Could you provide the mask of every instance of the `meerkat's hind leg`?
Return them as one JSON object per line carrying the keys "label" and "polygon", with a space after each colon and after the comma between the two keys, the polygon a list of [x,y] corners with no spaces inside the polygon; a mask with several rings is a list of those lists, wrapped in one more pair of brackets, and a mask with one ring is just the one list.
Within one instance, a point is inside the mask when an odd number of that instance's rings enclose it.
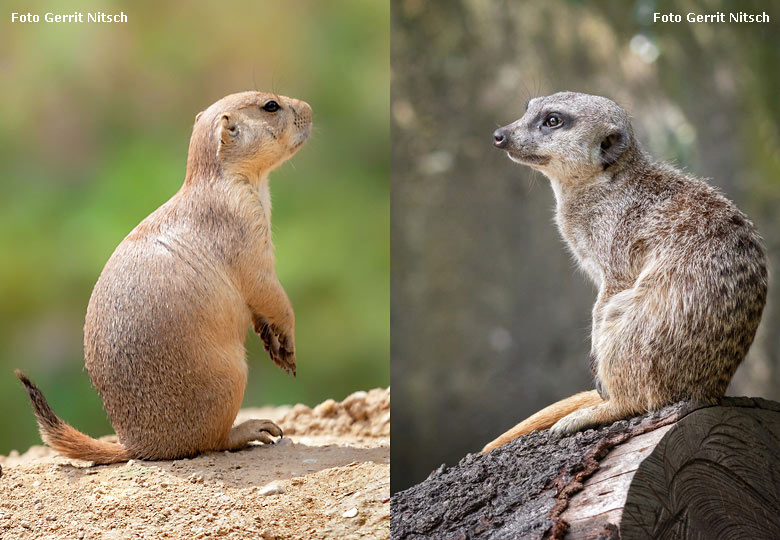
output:
{"label": "meerkat's hind leg", "polygon": [[547,407],[527,418],[485,446],[482,450],[483,454],[504,445],[521,436],[535,431],[549,428],[559,420],[572,412],[588,406],[603,403],[603,400],[596,391],[592,390],[576,394]]}
{"label": "meerkat's hind leg", "polygon": [[621,406],[614,400],[608,400],[603,403],[587,407],[573,412],[565,416],[556,422],[550,429],[552,435],[559,437],[572,434],[585,429],[613,423],[617,421],[631,417],[638,411],[633,411],[628,408]]}
{"label": "meerkat's hind leg", "polygon": [[245,447],[250,441],[259,441],[268,444],[274,444],[274,437],[283,438],[283,433],[280,427],[271,421],[263,419],[252,419],[235,426],[231,429],[228,441],[225,450],[236,450]]}

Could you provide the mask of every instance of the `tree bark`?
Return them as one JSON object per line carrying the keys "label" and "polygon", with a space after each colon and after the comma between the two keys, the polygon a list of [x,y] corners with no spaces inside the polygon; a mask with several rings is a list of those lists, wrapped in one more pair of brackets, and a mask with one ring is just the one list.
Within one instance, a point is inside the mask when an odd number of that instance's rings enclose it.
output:
{"label": "tree bark", "polygon": [[440,539],[623,539],[646,538],[659,539],[780,538],[780,404],[756,398],[725,398],[717,405],[682,402],[653,413],[557,440],[551,439],[548,431],[531,433],[485,455],[470,454],[454,467],[440,467],[423,482],[392,497],[391,537],[397,540]]}

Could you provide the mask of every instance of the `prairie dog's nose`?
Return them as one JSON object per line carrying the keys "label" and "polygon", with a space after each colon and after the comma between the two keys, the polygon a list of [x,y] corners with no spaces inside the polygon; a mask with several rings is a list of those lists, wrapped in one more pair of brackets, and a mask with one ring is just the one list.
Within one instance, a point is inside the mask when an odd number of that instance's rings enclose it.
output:
{"label": "prairie dog's nose", "polygon": [[509,138],[505,128],[500,128],[495,130],[493,134],[493,144],[498,148],[504,148],[508,143]]}
{"label": "prairie dog's nose", "polygon": [[305,128],[311,125],[312,121],[312,109],[308,103],[304,101],[295,99],[290,99],[289,101],[291,109],[294,115],[294,122],[297,128]]}

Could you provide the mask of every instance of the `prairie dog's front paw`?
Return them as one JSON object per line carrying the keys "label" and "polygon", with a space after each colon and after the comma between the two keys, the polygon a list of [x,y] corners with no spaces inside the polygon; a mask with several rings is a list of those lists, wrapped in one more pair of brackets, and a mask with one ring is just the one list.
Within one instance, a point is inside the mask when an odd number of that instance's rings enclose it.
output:
{"label": "prairie dog's front paw", "polygon": [[296,363],[294,343],[294,338],[292,329],[287,330],[269,322],[268,320],[262,317],[257,317],[254,322],[255,332],[259,334],[266,350],[269,354],[273,362],[288,373],[292,372],[294,377],[296,374]]}

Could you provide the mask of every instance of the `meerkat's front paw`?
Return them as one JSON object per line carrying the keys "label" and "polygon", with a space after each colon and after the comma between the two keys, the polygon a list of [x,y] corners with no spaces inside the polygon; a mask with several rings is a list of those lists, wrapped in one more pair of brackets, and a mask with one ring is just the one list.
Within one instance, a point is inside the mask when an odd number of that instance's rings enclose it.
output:
{"label": "meerkat's front paw", "polygon": [[591,406],[573,412],[565,416],[556,422],[550,429],[551,434],[555,437],[561,437],[575,433],[584,429],[599,424],[593,418],[596,406]]}
{"label": "meerkat's front paw", "polygon": [[291,331],[289,332],[283,330],[262,317],[258,317],[254,322],[255,332],[259,334],[266,350],[269,354],[273,362],[288,373],[292,372],[294,377],[296,374],[296,362],[294,346],[294,342]]}

